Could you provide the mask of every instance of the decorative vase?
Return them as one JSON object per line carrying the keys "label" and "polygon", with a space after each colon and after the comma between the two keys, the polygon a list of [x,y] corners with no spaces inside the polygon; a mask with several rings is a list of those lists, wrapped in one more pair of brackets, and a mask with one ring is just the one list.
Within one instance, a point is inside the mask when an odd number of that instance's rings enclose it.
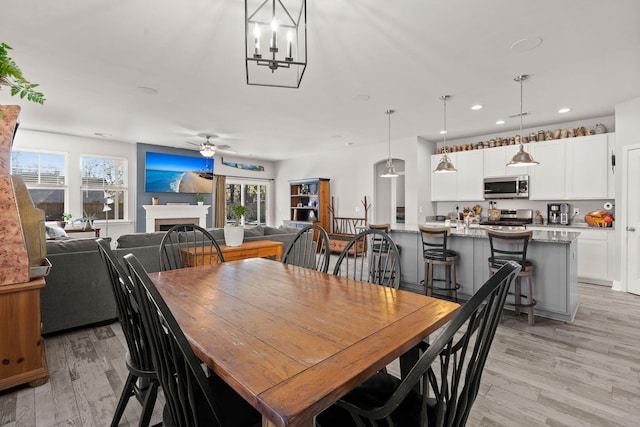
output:
{"label": "decorative vase", "polygon": [[600,124],[596,124],[595,131],[596,134],[600,134],[608,132],[604,124],[598,123]]}
{"label": "decorative vase", "polygon": [[204,202],[202,201],[198,201],[197,204],[199,206],[203,206],[204,204]]}
{"label": "decorative vase", "polygon": [[230,225],[224,226],[224,231],[225,245],[231,247],[238,246],[242,245],[244,236],[244,227],[240,226]]}
{"label": "decorative vase", "polygon": [[159,203],[159,198],[155,197],[153,197],[152,200],[152,205],[158,205]]}

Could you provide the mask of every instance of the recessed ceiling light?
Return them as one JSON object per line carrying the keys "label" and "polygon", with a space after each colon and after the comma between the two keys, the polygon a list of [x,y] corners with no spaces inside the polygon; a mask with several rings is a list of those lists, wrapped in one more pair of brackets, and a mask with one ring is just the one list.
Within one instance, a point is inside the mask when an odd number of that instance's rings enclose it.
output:
{"label": "recessed ceiling light", "polygon": [[354,99],[357,101],[368,101],[370,100],[370,96],[366,94],[358,94],[354,96]]}
{"label": "recessed ceiling light", "polygon": [[479,110],[483,108],[483,105],[477,104],[471,107],[472,110]]}
{"label": "recessed ceiling light", "polygon": [[447,131],[445,130],[441,130],[439,133],[443,135],[447,133]]}
{"label": "recessed ceiling light", "polygon": [[159,91],[155,89],[150,87],[139,86],[137,88],[140,93],[147,95],[156,95],[158,92]]}
{"label": "recessed ceiling light", "polygon": [[501,125],[505,124],[505,121],[503,120],[498,120],[497,122],[496,120],[496,125]]}
{"label": "recessed ceiling light", "polygon": [[562,108],[558,110],[558,113],[562,114],[570,112],[572,110],[569,108],[564,107],[566,108]]}
{"label": "recessed ceiling light", "polygon": [[530,37],[532,38],[527,38],[519,40],[512,44],[511,49],[512,51],[520,53],[529,51],[534,49],[538,47],[542,44],[543,40],[541,37]]}

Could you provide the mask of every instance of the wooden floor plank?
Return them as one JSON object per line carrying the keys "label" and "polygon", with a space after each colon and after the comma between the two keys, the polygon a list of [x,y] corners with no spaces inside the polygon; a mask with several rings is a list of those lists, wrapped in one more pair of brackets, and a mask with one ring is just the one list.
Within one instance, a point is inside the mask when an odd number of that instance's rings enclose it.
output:
{"label": "wooden floor plank", "polygon": [[[479,393],[468,422],[468,426],[509,427],[639,426],[640,419],[640,297],[600,286],[579,284],[580,307],[573,324],[537,318],[535,327],[527,326],[526,315],[516,319],[512,313],[506,313],[503,322],[499,325],[483,376]],[[0,393],[0,427],[81,427],[109,425],[127,374],[124,359],[126,344],[119,325],[115,324],[83,329],[48,337],[45,341],[51,378],[49,382],[37,388],[20,387]],[[134,397],[127,407],[120,427],[135,427],[142,409]],[[160,422],[164,401],[161,392],[151,423]],[[398,374],[398,366],[396,362],[389,367],[390,372]]]}

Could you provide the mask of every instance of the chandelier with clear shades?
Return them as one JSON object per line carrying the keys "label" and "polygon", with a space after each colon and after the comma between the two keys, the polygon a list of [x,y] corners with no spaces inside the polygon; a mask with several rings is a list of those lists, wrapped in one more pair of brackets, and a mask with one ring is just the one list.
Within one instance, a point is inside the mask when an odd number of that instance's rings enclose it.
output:
{"label": "chandelier with clear shades", "polygon": [[444,128],[442,132],[443,136],[443,155],[438,164],[433,172],[436,173],[446,173],[457,172],[457,170],[449,158],[447,154],[448,151],[446,143],[447,127],[446,110],[446,106],[447,100],[451,97],[448,95],[444,95],[439,98],[443,101],[444,113]]}
{"label": "chandelier with clear shades", "polygon": [[507,165],[511,167],[521,167],[534,166],[540,164],[528,152],[524,151],[523,138],[523,118],[524,114],[523,109],[523,82],[530,76],[526,75],[519,75],[514,78],[515,81],[520,83],[520,125],[519,146],[519,150]]}

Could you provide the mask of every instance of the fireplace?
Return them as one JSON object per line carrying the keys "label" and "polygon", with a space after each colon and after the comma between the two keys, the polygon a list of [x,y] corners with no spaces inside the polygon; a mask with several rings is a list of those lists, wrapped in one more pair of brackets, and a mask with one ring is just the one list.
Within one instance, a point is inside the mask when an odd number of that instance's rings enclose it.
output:
{"label": "fireplace", "polygon": [[172,226],[180,224],[189,224],[200,225],[199,218],[155,218],[155,231],[165,231],[169,230]]}
{"label": "fireplace", "polygon": [[165,205],[142,205],[146,212],[146,233],[166,230],[172,226],[178,224],[194,224],[202,227],[206,227],[206,219],[210,205],[171,204]]}

